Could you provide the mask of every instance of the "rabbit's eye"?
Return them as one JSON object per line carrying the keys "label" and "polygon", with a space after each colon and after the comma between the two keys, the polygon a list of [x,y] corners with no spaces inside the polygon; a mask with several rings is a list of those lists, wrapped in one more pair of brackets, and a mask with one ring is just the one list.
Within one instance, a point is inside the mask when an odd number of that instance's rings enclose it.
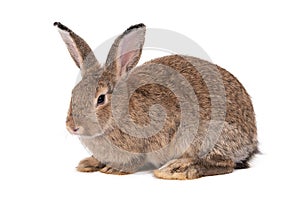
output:
{"label": "rabbit's eye", "polygon": [[97,102],[97,106],[100,105],[104,104],[105,100],[105,94],[104,96],[103,94],[99,96]]}

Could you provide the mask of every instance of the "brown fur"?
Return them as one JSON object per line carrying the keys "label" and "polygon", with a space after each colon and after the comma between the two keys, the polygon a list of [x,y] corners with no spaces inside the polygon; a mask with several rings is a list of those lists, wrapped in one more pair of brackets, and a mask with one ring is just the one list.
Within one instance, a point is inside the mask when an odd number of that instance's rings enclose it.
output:
{"label": "brown fur", "polygon": [[[254,110],[249,96],[243,86],[234,76],[224,69],[201,59],[187,56],[177,55],[166,56],[149,61],[138,68],[134,68],[140,58],[142,46],[144,42],[145,26],[141,24],[130,28],[117,38],[111,49],[106,62],[102,68],[93,58],[89,58],[94,62],[84,63],[85,67],[81,68],[83,79],[74,89],[66,124],[68,129],[71,133],[88,137],[80,137],[81,141],[94,155],[80,162],[77,169],[82,172],[100,171],[105,173],[120,174],[133,173],[149,163],[159,168],[154,171],[154,175],[159,178],[170,179],[191,179],[213,175],[230,173],[236,168],[248,168],[248,161],[257,151],[257,137]],[[128,87],[133,86],[138,82],[161,76],[163,80],[173,80],[177,78],[159,66],[166,66],[180,74],[192,87],[197,99],[199,110],[195,113],[198,117],[199,127],[195,134],[191,132],[189,136],[180,141],[180,137],[177,133],[181,125],[182,109],[179,100],[172,90],[161,85],[148,83],[136,89],[129,99],[128,116],[124,113],[124,118],[130,117],[130,121],[123,126],[126,130],[133,130],[129,123],[133,123],[138,127],[147,127],[152,119],[165,117],[162,127],[155,135],[141,138],[137,135],[125,133],[118,125],[118,121],[113,117],[112,108],[113,95],[119,81],[125,76],[131,76],[126,81]],[[212,108],[212,94],[204,76],[209,76],[208,78],[216,90],[222,90],[215,79],[216,75],[220,75],[225,91],[226,102],[223,122],[216,121],[212,126],[210,122],[216,118],[222,119],[222,105],[217,101],[217,108]],[[67,45],[70,52],[80,52],[76,54],[79,58],[72,56],[77,64],[84,59],[81,55],[94,55],[89,52],[81,52],[88,48],[75,48],[79,45],[73,37],[79,37],[69,29],[59,29],[63,33],[65,42],[75,41],[75,45]],[[211,145],[207,138],[211,139],[208,129],[217,130],[221,122],[222,126],[220,134],[215,139],[212,148],[207,152],[203,151],[204,147]],[[150,117],[150,108],[157,103],[164,108],[165,116],[158,110],[152,113],[154,117]],[[103,105],[95,106],[97,99],[101,94],[105,95],[106,100]],[[119,98],[118,105],[125,105],[125,99]],[[150,73],[149,69],[155,69],[155,77]],[[123,51],[129,52],[124,56],[118,54]],[[212,116],[213,109],[220,110]],[[67,39],[65,31],[71,33]],[[191,128],[186,126],[186,133]],[[118,114],[124,111],[116,110]],[[94,133],[104,133],[99,136]],[[131,44],[125,43],[130,39]],[[186,149],[185,143],[189,143]],[[88,46],[85,42],[83,46]],[[191,113],[196,111],[191,109]],[[188,141],[191,137],[193,141]]]}

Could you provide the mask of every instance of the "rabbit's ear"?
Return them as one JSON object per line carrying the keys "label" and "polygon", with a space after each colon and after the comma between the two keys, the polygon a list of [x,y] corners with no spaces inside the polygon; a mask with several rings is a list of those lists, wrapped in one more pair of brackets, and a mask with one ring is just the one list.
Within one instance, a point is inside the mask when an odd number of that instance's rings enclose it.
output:
{"label": "rabbit's ear", "polygon": [[62,24],[59,22],[55,22],[54,25],[58,27],[58,30],[63,40],[66,44],[69,52],[76,64],[80,69],[81,70],[81,74],[83,77],[85,73],[88,68],[99,66],[99,64],[93,52],[87,43],[80,37],[67,27]]}
{"label": "rabbit's ear", "polygon": [[137,65],[141,55],[143,46],[144,45],[145,35],[146,28],[144,24],[137,24],[129,28],[121,35],[116,39],[109,52],[106,62],[105,66],[115,74],[115,78],[117,79]]}

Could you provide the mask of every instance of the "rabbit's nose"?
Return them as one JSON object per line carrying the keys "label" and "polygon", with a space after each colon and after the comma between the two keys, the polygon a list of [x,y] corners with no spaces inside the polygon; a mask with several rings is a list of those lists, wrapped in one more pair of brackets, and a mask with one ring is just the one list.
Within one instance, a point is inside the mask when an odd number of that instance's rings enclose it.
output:
{"label": "rabbit's nose", "polygon": [[75,127],[71,127],[67,126],[67,130],[72,134],[77,135],[81,134],[83,131],[83,127],[79,126]]}

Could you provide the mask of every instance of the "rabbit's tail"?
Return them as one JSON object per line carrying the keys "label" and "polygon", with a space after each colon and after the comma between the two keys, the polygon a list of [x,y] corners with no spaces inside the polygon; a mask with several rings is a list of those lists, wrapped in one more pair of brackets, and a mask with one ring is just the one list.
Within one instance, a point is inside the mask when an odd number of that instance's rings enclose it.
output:
{"label": "rabbit's tail", "polygon": [[249,162],[254,156],[255,154],[259,154],[261,153],[257,147],[253,152],[249,154],[249,156],[245,159],[239,162],[235,163],[236,165],[235,164],[235,169],[245,169],[250,167]]}

